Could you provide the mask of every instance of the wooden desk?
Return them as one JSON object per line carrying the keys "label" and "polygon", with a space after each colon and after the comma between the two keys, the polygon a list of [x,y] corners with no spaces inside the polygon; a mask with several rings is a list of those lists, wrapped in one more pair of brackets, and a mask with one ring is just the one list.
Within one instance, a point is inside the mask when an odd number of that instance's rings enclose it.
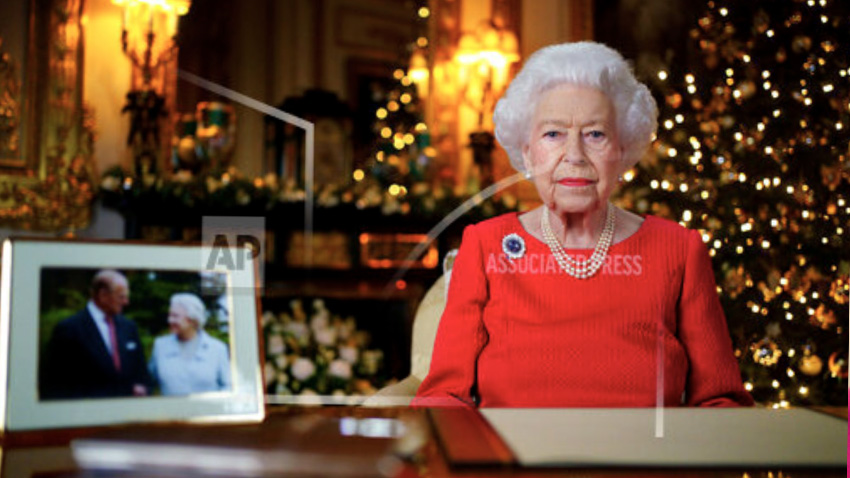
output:
{"label": "wooden desk", "polygon": [[[729,469],[723,470],[607,470],[603,469],[583,470],[523,470],[497,467],[457,469],[450,468],[432,434],[426,433],[424,445],[412,459],[405,462],[396,477],[401,478],[426,477],[438,478],[509,477],[513,478],[558,477],[665,478],[669,477],[698,478],[836,478],[845,476],[845,470],[756,469],[740,470]],[[4,447],[2,451],[2,478],[30,478],[52,476],[67,478],[82,478],[91,476],[76,468],[68,444],[62,444],[55,446],[27,447]],[[272,408],[266,421],[257,427],[262,433],[293,417],[311,415],[327,417],[380,418],[403,418],[421,423],[427,423],[424,411],[405,408],[376,409],[347,407],[288,407]],[[146,472],[142,474],[128,472],[107,475],[128,478],[157,476]],[[821,410],[846,419],[848,409],[835,407]],[[117,427],[112,430],[132,432],[157,429],[153,426],[136,427]],[[85,430],[82,435],[90,435],[99,431]],[[182,473],[181,477],[190,477],[194,475]]]}

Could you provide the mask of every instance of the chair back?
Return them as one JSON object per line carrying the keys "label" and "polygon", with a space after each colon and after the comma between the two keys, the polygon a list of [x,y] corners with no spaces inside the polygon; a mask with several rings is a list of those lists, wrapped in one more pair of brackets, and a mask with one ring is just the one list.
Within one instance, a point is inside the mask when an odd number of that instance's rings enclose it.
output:
{"label": "chair back", "polygon": [[446,254],[443,264],[444,273],[428,290],[417,308],[413,325],[411,353],[411,375],[421,380],[426,377],[430,366],[432,352],[440,319],[445,308],[446,300],[451,274],[451,269],[458,250],[454,249]]}

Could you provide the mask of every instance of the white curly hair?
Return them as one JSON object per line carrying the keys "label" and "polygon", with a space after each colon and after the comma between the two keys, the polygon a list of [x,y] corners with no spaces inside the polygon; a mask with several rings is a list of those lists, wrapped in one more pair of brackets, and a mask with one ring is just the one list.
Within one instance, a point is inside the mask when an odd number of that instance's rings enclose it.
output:
{"label": "white curly hair", "polygon": [[206,308],[202,300],[197,295],[190,293],[176,293],[171,296],[170,301],[170,306],[178,306],[183,308],[188,318],[196,321],[200,330],[204,328],[207,318],[207,313]]}
{"label": "white curly hair", "polygon": [[623,150],[624,170],[632,167],[639,161],[649,146],[657,129],[657,105],[648,88],[636,79],[629,65],[619,53],[604,44],[586,41],[548,46],[537,51],[528,59],[497,104],[494,113],[495,136],[509,156],[513,166],[517,171],[525,172],[522,156],[523,147],[529,140],[532,118],[542,92],[563,83],[596,88],[603,92],[612,102],[615,112],[618,137]]}

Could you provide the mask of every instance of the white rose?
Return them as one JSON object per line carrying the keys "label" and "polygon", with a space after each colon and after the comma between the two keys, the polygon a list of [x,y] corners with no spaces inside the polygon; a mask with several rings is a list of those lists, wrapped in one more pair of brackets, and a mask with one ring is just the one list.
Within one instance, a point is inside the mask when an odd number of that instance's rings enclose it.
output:
{"label": "white rose", "polygon": [[348,346],[343,346],[339,348],[339,354],[341,359],[349,363],[349,364],[353,364],[357,362],[359,356],[359,352],[356,347]]}
{"label": "white rose", "polygon": [[317,343],[327,346],[331,346],[335,344],[336,340],[336,333],[333,329],[329,328],[323,328],[315,332],[315,336]]}
{"label": "white rose", "polygon": [[294,378],[300,381],[303,381],[311,377],[315,374],[316,368],[313,362],[306,358],[300,357],[294,361],[291,367],[291,373]]}
{"label": "white rose", "polygon": [[285,343],[283,337],[280,335],[273,335],[268,338],[267,349],[267,353],[270,355],[280,355],[285,353],[286,349]]}
{"label": "white rose", "polygon": [[346,380],[351,378],[352,374],[351,365],[347,361],[338,359],[330,363],[328,371],[329,375],[337,377]]}
{"label": "white rose", "polygon": [[327,328],[330,322],[329,317],[330,313],[326,310],[320,310],[315,313],[311,320],[311,327],[314,332],[321,329]]}

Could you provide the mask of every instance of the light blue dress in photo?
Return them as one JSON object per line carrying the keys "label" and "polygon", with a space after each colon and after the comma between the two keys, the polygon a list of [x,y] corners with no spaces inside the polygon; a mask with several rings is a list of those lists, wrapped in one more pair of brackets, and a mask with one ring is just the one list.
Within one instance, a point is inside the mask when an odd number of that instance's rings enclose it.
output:
{"label": "light blue dress in photo", "polygon": [[155,339],[149,367],[151,375],[159,385],[162,395],[186,395],[195,393],[230,390],[231,386],[230,363],[227,345],[201,330],[189,347],[194,347],[194,350],[186,349],[187,345],[181,344],[174,333]]}

